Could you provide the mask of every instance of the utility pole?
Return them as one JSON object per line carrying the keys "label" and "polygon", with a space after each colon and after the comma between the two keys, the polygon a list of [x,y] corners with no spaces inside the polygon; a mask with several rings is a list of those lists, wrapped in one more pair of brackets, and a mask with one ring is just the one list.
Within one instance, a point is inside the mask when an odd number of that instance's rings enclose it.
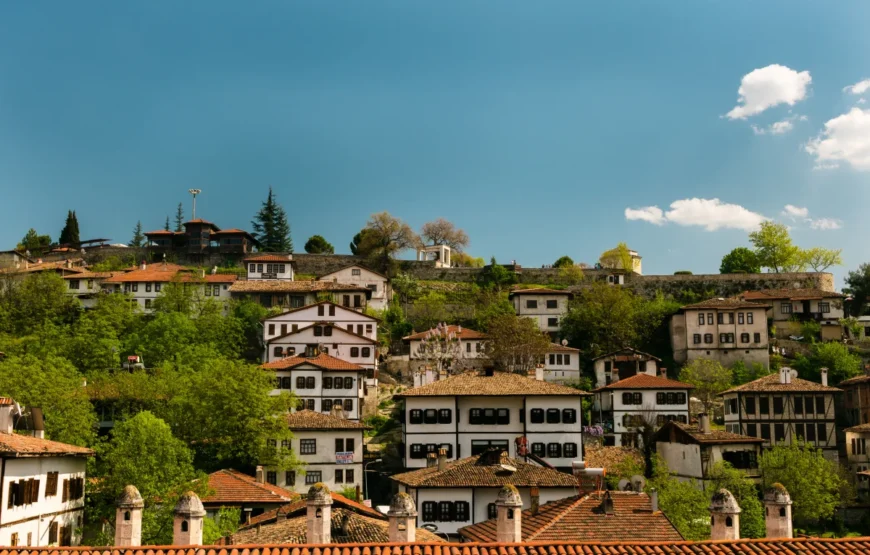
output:
{"label": "utility pole", "polygon": [[201,189],[189,189],[189,193],[193,196],[193,198],[192,220],[196,220],[196,196],[202,192]]}

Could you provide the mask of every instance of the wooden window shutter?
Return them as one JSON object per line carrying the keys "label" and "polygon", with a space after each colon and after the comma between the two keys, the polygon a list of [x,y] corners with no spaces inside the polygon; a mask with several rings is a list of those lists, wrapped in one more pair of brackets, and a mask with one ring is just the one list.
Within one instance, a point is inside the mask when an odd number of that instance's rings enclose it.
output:
{"label": "wooden window shutter", "polygon": [[38,480],[33,480],[31,498],[31,503],[38,503],[39,499],[40,480],[36,479]]}
{"label": "wooden window shutter", "polygon": [[52,522],[49,527],[49,544],[58,543],[58,522]]}
{"label": "wooden window shutter", "polygon": [[70,484],[68,479],[65,479],[63,483],[62,499],[62,503],[68,501],[69,497],[70,489]]}

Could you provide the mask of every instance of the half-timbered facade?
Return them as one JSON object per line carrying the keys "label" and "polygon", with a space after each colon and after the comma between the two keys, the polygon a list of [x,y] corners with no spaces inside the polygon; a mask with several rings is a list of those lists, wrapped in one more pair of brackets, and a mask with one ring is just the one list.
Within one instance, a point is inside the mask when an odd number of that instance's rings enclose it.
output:
{"label": "half-timbered facade", "polygon": [[725,429],[730,432],[764,439],[764,448],[769,448],[779,443],[792,444],[800,439],[821,449],[826,457],[838,461],[837,433],[835,423],[835,397],[843,390],[799,378],[793,369],[784,367],[778,372],[723,392]]}
{"label": "half-timbered facade", "polygon": [[341,407],[342,417],[351,420],[359,420],[364,394],[365,368],[323,353],[311,352],[309,356],[297,355],[264,364],[262,368],[275,372],[275,389],[270,393],[277,396],[282,392],[293,392],[298,400],[298,409],[327,413],[332,413],[334,408]]}

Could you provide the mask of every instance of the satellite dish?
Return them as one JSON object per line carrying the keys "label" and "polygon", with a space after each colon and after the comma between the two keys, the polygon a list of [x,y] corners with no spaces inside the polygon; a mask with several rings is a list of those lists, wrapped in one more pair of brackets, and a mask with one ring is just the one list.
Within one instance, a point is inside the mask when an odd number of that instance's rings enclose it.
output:
{"label": "satellite dish", "polygon": [[632,489],[631,482],[627,479],[621,479],[618,484],[618,490],[621,491],[629,491]]}
{"label": "satellite dish", "polygon": [[568,342],[567,339],[563,339],[561,342],[562,346],[567,346]]}
{"label": "satellite dish", "polygon": [[320,344],[318,347],[319,353],[325,353],[327,348],[326,344]]}
{"label": "satellite dish", "polygon": [[501,464],[500,467],[504,470],[508,472],[513,473],[517,471],[517,468],[513,466],[505,464]]}
{"label": "satellite dish", "polygon": [[640,492],[644,491],[645,485],[646,485],[646,481],[644,477],[639,475],[635,475],[631,477],[631,482],[633,487],[633,491]]}

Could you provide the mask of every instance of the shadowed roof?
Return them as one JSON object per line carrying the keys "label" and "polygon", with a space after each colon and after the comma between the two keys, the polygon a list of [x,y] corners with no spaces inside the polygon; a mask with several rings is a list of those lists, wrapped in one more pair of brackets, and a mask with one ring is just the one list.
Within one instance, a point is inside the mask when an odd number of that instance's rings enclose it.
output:
{"label": "shadowed roof", "polygon": [[763,392],[767,391],[776,392],[828,392],[833,393],[843,391],[837,388],[822,385],[822,384],[795,377],[791,377],[791,383],[786,384],[780,383],[780,378],[779,373],[775,373],[727,390],[719,394],[720,395],[737,392]]}
{"label": "shadowed roof", "polygon": [[568,396],[584,396],[590,393],[559,384],[542,381],[526,376],[513,373],[495,372],[491,377],[474,372],[454,376],[419,387],[413,388],[394,395],[395,398],[434,396],[547,396],[551,395]]}
{"label": "shadowed roof", "polygon": [[[501,487],[505,485],[524,487],[534,486],[576,488],[578,484],[577,479],[570,475],[551,468],[547,468],[508,457],[504,452],[499,454],[493,451],[450,462],[443,471],[436,466],[424,468],[391,476],[394,481],[412,487]],[[516,470],[505,469],[505,465]]]}
{"label": "shadowed roof", "polygon": [[[90,449],[69,444],[13,433],[0,432],[0,457],[16,457],[63,456],[93,456],[94,452]],[[5,400],[12,400],[7,398],[1,398]]]}
{"label": "shadowed roof", "polygon": [[209,488],[215,492],[202,498],[202,502],[206,504],[217,505],[217,504],[232,505],[258,503],[274,503],[278,504],[290,502],[297,494],[276,486],[266,483],[258,483],[254,477],[232,469],[223,469],[208,475]]}
{"label": "shadowed roof", "polygon": [[694,389],[693,385],[662,377],[639,373],[635,375],[604,386],[593,391],[633,389]]}

